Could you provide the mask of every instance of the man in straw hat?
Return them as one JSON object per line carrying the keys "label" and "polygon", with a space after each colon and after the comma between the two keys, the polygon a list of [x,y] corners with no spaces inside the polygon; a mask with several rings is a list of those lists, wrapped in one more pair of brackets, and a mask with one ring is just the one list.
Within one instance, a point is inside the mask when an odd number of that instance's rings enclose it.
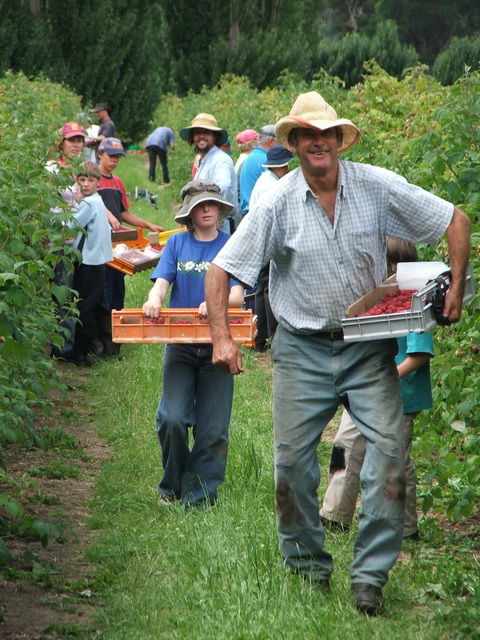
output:
{"label": "man in straw hat", "polygon": [[301,166],[284,177],[268,198],[246,216],[236,233],[215,259],[206,277],[206,294],[214,349],[212,362],[235,375],[243,371],[241,353],[232,340],[225,320],[226,284],[230,275],[249,286],[253,285],[262,266],[271,260],[270,303],[279,324],[273,340],[272,355],[274,364],[273,405],[275,432],[276,496],[280,550],[288,567],[328,591],[333,564],[331,555],[323,549],[325,533],[319,520],[318,498],[319,474],[316,451],[323,430],[341,404],[345,406],[366,441],[366,455],[361,476],[363,499],[351,571],[353,601],[358,610],[373,616],[382,609],[382,588],[401,549],[405,501],[402,431],[402,405],[395,362],[395,339],[344,342],[341,321],[349,305],[382,282],[386,275],[386,234],[413,242],[434,243],[446,232],[453,278],[445,300],[443,315],[452,323],[460,319],[470,242],[470,223],[468,217],[452,204],[415,186],[388,170],[339,159],[339,155],[358,140],[360,132],[350,120],[338,118],[335,111],[316,91],[299,95],[289,115],[278,120],[275,131],[280,143],[297,153]]}
{"label": "man in straw hat", "polygon": [[213,115],[206,113],[199,113],[193,118],[191,125],[180,130],[180,137],[193,146],[200,159],[194,176],[196,180],[207,180],[217,184],[220,188],[222,196],[229,202],[233,204],[234,208],[224,222],[223,230],[229,233],[233,232],[235,225],[235,216],[238,204],[237,178],[232,158],[219,148],[226,143],[228,136],[227,131],[219,127],[216,119]]}
{"label": "man in straw hat", "polygon": [[[233,375],[212,365],[212,344],[167,344],[165,353],[163,379],[163,392],[157,413],[157,431],[162,451],[163,475],[158,487],[160,504],[164,505],[178,501],[185,507],[204,507],[216,502],[218,486],[224,479],[227,456],[228,433],[233,394]],[[202,317],[207,318],[207,309],[204,296],[204,276],[211,261],[228,239],[228,235],[220,231],[221,219],[232,211],[232,205],[222,197],[218,186],[208,181],[191,181],[181,189],[183,204],[174,220],[187,226],[188,231],[171,236],[151,277],[155,283],[143,308],[145,315],[158,319],[168,290],[171,284],[170,308],[197,308]],[[240,307],[243,302],[243,286],[231,279],[229,287],[229,306]],[[188,426],[193,426],[194,447],[189,447]]]}

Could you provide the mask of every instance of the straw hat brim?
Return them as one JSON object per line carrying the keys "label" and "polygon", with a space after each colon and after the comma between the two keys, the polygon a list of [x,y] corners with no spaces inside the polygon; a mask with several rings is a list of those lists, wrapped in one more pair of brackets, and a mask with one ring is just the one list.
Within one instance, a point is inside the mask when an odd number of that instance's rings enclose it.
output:
{"label": "straw hat brim", "polygon": [[234,205],[233,205],[219,195],[211,192],[203,192],[194,195],[190,198],[187,198],[187,202],[183,204],[181,208],[175,217],[175,221],[181,222],[190,217],[191,212],[195,206],[203,202],[210,201],[216,202],[219,206],[221,216],[226,216],[234,209]]}
{"label": "straw hat brim", "polygon": [[325,119],[305,119],[289,115],[282,118],[277,122],[275,130],[277,139],[280,143],[294,153],[295,149],[288,143],[288,136],[292,129],[297,128],[313,128],[323,131],[330,128],[341,127],[343,134],[342,146],[338,148],[338,152],[344,151],[356,143],[360,137],[360,131],[350,120],[346,119],[327,120]]}
{"label": "straw hat brim", "polygon": [[182,139],[188,142],[190,141],[191,130],[200,128],[205,129],[211,131],[216,134],[220,134],[220,138],[218,146],[224,145],[228,138],[228,134],[226,130],[220,128],[216,128],[208,125],[198,124],[199,125],[191,126],[187,127],[180,130],[179,134]]}

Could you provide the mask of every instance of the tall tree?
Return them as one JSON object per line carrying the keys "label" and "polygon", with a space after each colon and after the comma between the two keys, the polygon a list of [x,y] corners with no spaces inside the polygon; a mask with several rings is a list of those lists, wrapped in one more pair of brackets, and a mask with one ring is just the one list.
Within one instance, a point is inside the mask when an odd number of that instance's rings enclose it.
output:
{"label": "tall tree", "polygon": [[435,0],[435,2],[426,2],[422,0],[381,0],[378,9],[378,15],[393,19],[397,23],[401,40],[414,46],[419,53],[422,60],[428,64],[432,64],[436,56],[447,47],[451,39],[455,36],[467,36],[478,35],[480,28],[480,3],[476,0]]}
{"label": "tall tree", "polygon": [[161,1],[146,3],[139,0],[31,0],[21,2],[14,10],[7,11],[7,20],[18,26],[16,43],[6,48],[0,67],[23,71],[29,75],[44,75],[55,81],[64,83],[81,95],[87,108],[92,102],[104,101],[110,103],[119,132],[128,138],[136,139],[145,133],[153,112],[159,101],[165,81],[165,59],[167,55],[162,34],[164,20]]}

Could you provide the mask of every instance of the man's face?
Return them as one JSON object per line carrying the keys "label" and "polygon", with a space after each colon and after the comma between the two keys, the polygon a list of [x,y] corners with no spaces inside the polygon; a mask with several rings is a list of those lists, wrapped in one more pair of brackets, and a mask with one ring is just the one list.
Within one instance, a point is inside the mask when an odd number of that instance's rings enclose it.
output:
{"label": "man's face", "polygon": [[106,110],[100,110],[96,112],[97,117],[100,122],[104,122],[104,121],[109,119],[108,111]]}
{"label": "man's face", "polygon": [[265,141],[263,145],[262,145],[264,149],[268,150],[272,148],[274,146],[278,145],[279,143],[278,139],[275,137],[268,136]]}
{"label": "man's face", "polygon": [[333,171],[336,171],[338,164],[338,152],[339,142],[334,128],[330,128],[323,131],[310,128],[300,128],[296,129],[297,141],[294,148],[299,158],[302,169],[304,172],[313,177],[322,177]]}
{"label": "man's face", "polygon": [[122,156],[120,155],[108,155],[105,151],[99,152],[99,166],[102,174],[106,175],[110,175],[114,171],[118,164]]}
{"label": "man's face", "polygon": [[78,182],[80,186],[81,193],[85,196],[91,195],[97,191],[99,181],[96,177],[92,176],[86,176],[82,175],[78,177]]}
{"label": "man's face", "polygon": [[206,129],[198,128],[194,128],[192,132],[192,137],[194,145],[196,151],[202,155],[204,155],[214,146],[215,142],[215,136],[214,132]]}

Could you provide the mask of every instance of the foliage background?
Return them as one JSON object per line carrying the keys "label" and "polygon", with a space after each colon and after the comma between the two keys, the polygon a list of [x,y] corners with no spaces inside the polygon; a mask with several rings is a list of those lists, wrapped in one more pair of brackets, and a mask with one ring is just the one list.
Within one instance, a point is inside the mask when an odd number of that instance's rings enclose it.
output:
{"label": "foliage background", "polygon": [[81,96],[82,110],[86,111],[96,102],[109,102],[121,139],[135,142],[148,133],[154,111],[162,96],[169,92],[182,96],[190,91],[199,92],[203,86],[214,87],[226,73],[247,77],[256,89],[277,86],[278,77],[285,72],[296,75],[298,82],[310,81],[321,71],[340,78],[347,88],[361,81],[363,63],[373,58],[390,74],[400,79],[405,70],[419,61],[431,67],[435,77],[444,84],[450,84],[463,74],[465,65],[478,70],[479,59],[480,4],[475,0],[437,0],[433,3],[413,0],[303,0],[215,0],[193,3],[187,0],[62,0],[0,0],[0,75],[8,70],[21,71],[31,77],[41,74],[56,82],[65,84]]}

